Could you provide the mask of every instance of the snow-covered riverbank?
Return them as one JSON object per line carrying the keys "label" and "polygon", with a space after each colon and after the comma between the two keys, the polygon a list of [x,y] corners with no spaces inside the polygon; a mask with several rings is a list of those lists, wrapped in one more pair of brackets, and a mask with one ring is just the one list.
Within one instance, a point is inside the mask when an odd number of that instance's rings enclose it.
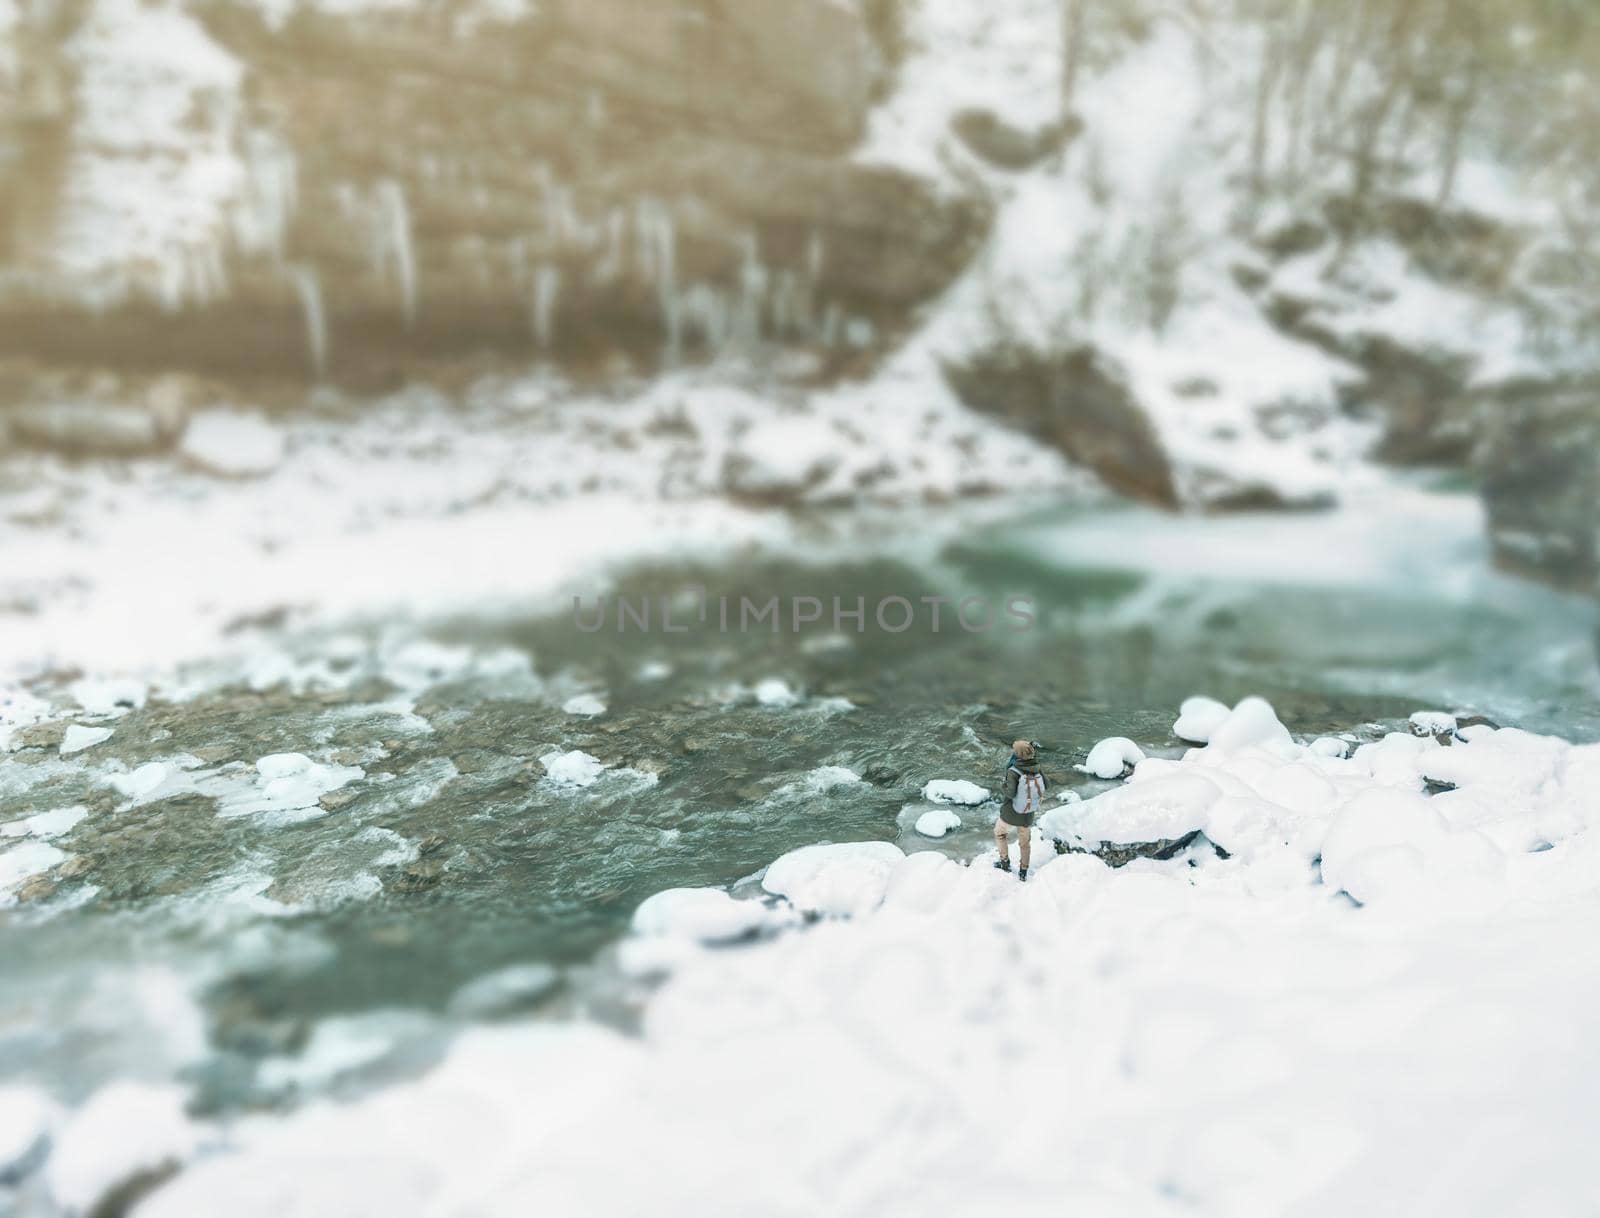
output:
{"label": "snow-covered riverbank", "polygon": [[[1138,801],[1166,830],[1199,829],[1230,851],[1225,860],[1203,839],[1179,858],[1112,869],[1088,854],[1053,854],[1041,839],[1026,885],[987,866],[878,844],[834,847],[768,868],[765,892],[659,902],[618,952],[623,971],[667,971],[636,1039],[581,1022],[486,1026],[459,1035],[435,1069],[362,1098],[218,1124],[182,1117],[180,1089],[96,1096],[80,1113],[54,1116],[28,1092],[7,1092],[3,1107],[26,1198],[87,1205],[98,1189],[170,1160],[187,1166],[134,1209],[141,1218],[237,1215],[674,1214],[1058,1213],[1077,1204],[1105,1214],[1591,1213],[1598,1198],[1585,1167],[1600,1060],[1590,1029],[1600,1013],[1600,948],[1591,931],[1600,908],[1600,747],[1475,726],[1450,740],[1399,732],[1339,758],[1295,740],[1254,703],[1207,748],[1142,763],[1126,786],[1051,814],[1052,829],[1107,838],[1150,820],[1110,813]],[[115,1169],[73,1151],[89,1143],[130,1147]],[[797,926],[787,910],[856,911]],[[768,937],[732,947],[724,941],[749,927]]]}

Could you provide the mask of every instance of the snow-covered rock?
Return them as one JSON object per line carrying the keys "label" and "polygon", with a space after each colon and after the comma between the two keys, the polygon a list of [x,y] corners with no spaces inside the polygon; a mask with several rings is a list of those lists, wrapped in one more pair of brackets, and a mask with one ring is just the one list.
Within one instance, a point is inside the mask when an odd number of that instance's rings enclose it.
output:
{"label": "snow-covered rock", "polygon": [[1055,808],[1043,814],[1038,823],[1042,832],[1059,840],[1078,841],[1088,844],[1109,843],[1126,844],[1176,840],[1195,830],[1205,828],[1211,807],[1223,794],[1217,784],[1203,775],[1181,773],[1148,781],[1131,783],[1080,802]]}
{"label": "snow-covered rock", "polygon": [[128,1081],[113,1083],[94,1093],[80,1109],[70,1115],[56,1137],[45,1167],[45,1178],[54,1201],[70,1214],[87,1214],[114,1189],[138,1175],[183,1163],[200,1145],[203,1131],[186,1115],[186,1095],[181,1087]]}
{"label": "snow-covered rock", "polygon": [[1434,737],[1453,737],[1457,726],[1456,718],[1448,713],[1433,711],[1417,711],[1410,714],[1409,721],[1413,734]]}
{"label": "snow-covered rock", "polygon": [[545,770],[547,778],[556,784],[572,787],[587,787],[596,782],[607,768],[606,764],[593,756],[579,749],[565,752],[554,751],[543,754],[539,759]]}
{"label": "snow-covered rock", "polygon": [[562,709],[564,713],[578,716],[591,717],[605,714],[607,709],[606,703],[596,695],[587,693],[575,695],[563,703]]}
{"label": "snow-covered rock", "polygon": [[1096,777],[1109,780],[1119,778],[1145,760],[1145,754],[1134,742],[1124,737],[1112,737],[1100,741],[1090,751],[1084,763],[1075,768]]}
{"label": "snow-covered rock", "polygon": [[761,884],[767,892],[786,898],[798,911],[833,917],[861,916],[881,903],[893,867],[906,856],[897,846],[886,842],[852,842],[801,847],[784,855],[768,866]]}
{"label": "snow-covered rock", "polygon": [[915,832],[928,838],[941,838],[950,832],[961,827],[962,823],[961,817],[949,809],[937,808],[923,812],[916,820],[914,826]]}
{"label": "snow-covered rock", "polygon": [[923,798],[931,801],[966,806],[976,806],[988,800],[991,796],[988,790],[968,780],[953,780],[940,779],[927,782],[921,792]]}
{"label": "snow-covered rock", "polygon": [[1225,704],[1205,696],[1196,696],[1187,699],[1180,705],[1180,714],[1173,726],[1173,732],[1178,738],[1192,743],[1207,744],[1212,733],[1226,721],[1231,709]]}
{"label": "snow-covered rock", "polygon": [[43,841],[25,840],[19,844],[0,852],[0,907],[16,902],[16,893],[32,878],[43,874],[64,861],[68,857],[63,851]]}
{"label": "snow-covered rock", "polygon": [[80,752],[103,742],[113,735],[114,729],[105,727],[90,727],[74,723],[67,727],[59,748],[60,754],[64,756]]}
{"label": "snow-covered rock", "polygon": [[239,478],[264,476],[277,469],[284,459],[287,441],[282,430],[259,416],[226,411],[205,411],[190,417],[180,442],[179,452],[188,463],[205,472],[224,477]]}
{"label": "snow-covered rock", "polygon": [[1247,697],[1238,703],[1221,722],[1213,725],[1207,747],[1219,751],[1259,747],[1270,747],[1292,744],[1292,738],[1288,730],[1279,720],[1271,704],[1261,697]]}
{"label": "snow-covered rock", "polygon": [[735,899],[718,888],[674,888],[655,894],[639,905],[632,919],[632,927],[636,934],[684,938],[705,943],[723,943],[743,938],[757,931],[769,921],[769,913],[759,902]]}
{"label": "snow-covered rock", "polygon": [[266,814],[283,824],[320,815],[319,799],[362,777],[366,772],[360,767],[317,762],[301,753],[282,753],[265,756],[255,761],[253,778],[246,772],[242,782],[225,773],[217,776],[208,785],[219,795],[218,816],[227,817]]}
{"label": "snow-covered rock", "polygon": [[755,687],[754,694],[757,703],[763,706],[780,709],[795,706],[801,701],[801,696],[785,681],[779,678],[768,678],[759,682]]}
{"label": "snow-covered rock", "polygon": [[148,697],[148,686],[142,681],[130,678],[82,678],[72,683],[67,690],[86,714],[97,716],[113,716],[125,714],[128,710],[143,707]]}
{"label": "snow-covered rock", "polygon": [[1336,758],[1344,758],[1351,752],[1350,742],[1338,738],[1324,736],[1313,740],[1308,747],[1315,753],[1321,756]]}

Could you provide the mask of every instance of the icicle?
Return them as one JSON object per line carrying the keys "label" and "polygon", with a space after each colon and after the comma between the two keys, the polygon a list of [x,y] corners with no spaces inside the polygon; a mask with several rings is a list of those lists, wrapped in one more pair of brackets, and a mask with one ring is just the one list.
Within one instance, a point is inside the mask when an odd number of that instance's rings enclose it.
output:
{"label": "icicle", "polygon": [[245,149],[246,182],[245,197],[234,223],[235,234],[241,248],[249,252],[263,252],[280,261],[284,254],[288,229],[298,205],[298,165],[293,149],[268,132],[259,130],[250,132]]}
{"label": "icicle", "polygon": [[378,185],[379,221],[379,238],[383,252],[381,267],[386,274],[392,260],[400,295],[402,315],[408,328],[415,324],[418,305],[417,269],[410,216],[402,185],[394,179],[383,179]]}
{"label": "icicle", "polygon": [[807,246],[807,269],[813,282],[821,277],[824,260],[824,243],[820,232],[813,230],[809,238]]}
{"label": "icicle", "polygon": [[625,260],[626,214],[621,208],[613,208],[608,215],[606,230],[606,249],[602,258],[593,271],[593,281],[602,284],[609,283],[621,277]]}
{"label": "icicle", "polygon": [[534,283],[530,311],[530,323],[535,340],[540,348],[547,350],[551,347],[554,336],[555,313],[561,284],[561,270],[549,264],[541,264],[534,270]]}
{"label": "icicle", "polygon": [[308,350],[313,371],[319,380],[325,375],[328,349],[328,333],[319,279],[313,269],[301,264],[285,264],[284,271],[293,286],[300,304],[305,325]]}
{"label": "icicle", "polygon": [[756,235],[752,232],[742,237],[743,258],[739,276],[739,297],[734,320],[734,337],[745,346],[753,346],[760,340],[762,312],[767,290],[769,273],[760,260]]}
{"label": "icicle", "polygon": [[842,326],[842,312],[837,302],[832,302],[827,307],[824,313],[820,337],[821,344],[827,347],[833,347],[838,345]]}

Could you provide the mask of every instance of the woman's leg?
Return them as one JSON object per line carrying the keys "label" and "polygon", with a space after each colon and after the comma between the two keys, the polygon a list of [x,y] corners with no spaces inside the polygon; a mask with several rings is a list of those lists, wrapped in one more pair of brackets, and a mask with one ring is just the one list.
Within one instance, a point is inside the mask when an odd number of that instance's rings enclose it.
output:
{"label": "woman's leg", "polygon": [[1002,820],[997,818],[994,828],[994,836],[1000,860],[1008,861],[1009,857],[1007,824]]}
{"label": "woman's leg", "polygon": [[1019,852],[1019,864],[1021,869],[1025,871],[1029,868],[1031,847],[1031,827],[1023,826],[1018,828]]}

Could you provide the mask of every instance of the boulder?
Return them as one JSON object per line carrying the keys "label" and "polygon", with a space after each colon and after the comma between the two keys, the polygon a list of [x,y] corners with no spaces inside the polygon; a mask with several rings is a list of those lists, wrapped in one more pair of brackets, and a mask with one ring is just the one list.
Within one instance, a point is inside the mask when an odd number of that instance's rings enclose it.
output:
{"label": "boulder", "polygon": [[996,167],[1013,171],[1027,169],[1062,148],[1082,126],[1077,121],[1052,123],[1031,131],[1024,131],[1006,122],[988,109],[970,108],[958,112],[951,121],[951,128],[966,147],[983,160]]}
{"label": "boulder", "polygon": [[[378,390],[493,353],[522,359],[537,352],[591,370],[622,354],[637,362],[689,358],[760,342],[839,350],[839,363],[905,324],[911,308],[946,287],[983,235],[989,213],[974,197],[944,193],[901,171],[851,160],[885,69],[873,13],[833,0],[557,0],[528,6],[302,6],[276,24],[257,6],[205,0],[185,10],[88,4],[79,28],[98,32],[75,43],[74,15],[51,44],[71,51],[79,85],[55,115],[52,146],[24,145],[9,164],[43,220],[0,256],[0,353],[121,368],[184,368],[232,378],[286,373]],[[195,111],[195,124],[146,125],[171,171],[132,203],[95,195],[92,224],[58,222],[86,197],[76,175],[144,173],[143,149],[96,134],[92,109],[72,100],[101,79],[116,81],[133,106],[159,94],[170,112]],[[157,191],[167,191],[163,216],[194,215],[194,223],[152,236],[141,226]],[[166,63],[157,51],[165,38],[188,48],[180,64]],[[98,243],[80,250],[73,234],[91,231]]]}
{"label": "boulder", "polygon": [[1600,591],[1600,439],[1600,382],[1541,390],[1506,390],[1488,413],[1484,438],[1476,455],[1495,560],[1508,569],[1580,590]]}
{"label": "boulder", "polygon": [[943,368],[949,384],[968,407],[999,418],[1060,449],[1070,459],[1095,471],[1113,489],[1163,507],[1176,508],[1180,503],[1170,463],[1154,427],[1119,371],[1089,346],[1048,353],[1013,344],[998,344]]}

